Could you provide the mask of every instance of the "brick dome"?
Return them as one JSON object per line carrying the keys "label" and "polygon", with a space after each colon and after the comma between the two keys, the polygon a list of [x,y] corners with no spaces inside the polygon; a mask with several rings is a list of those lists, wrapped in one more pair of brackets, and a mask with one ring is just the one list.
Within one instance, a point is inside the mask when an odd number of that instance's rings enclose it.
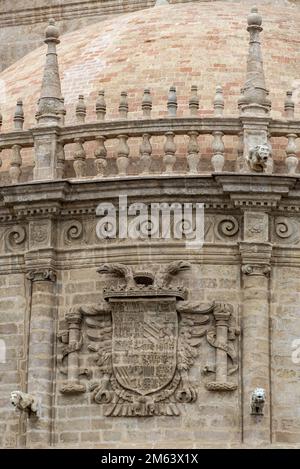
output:
{"label": "brick dome", "polygon": [[[246,19],[249,12],[249,4],[233,4],[226,2],[209,3],[205,2],[163,6],[128,14],[102,22],[62,36],[58,51],[62,90],[67,110],[66,123],[74,121],[74,111],[78,95],[84,94],[88,110],[87,120],[93,119],[96,99],[99,89],[105,88],[108,118],[117,116],[120,92],[124,90],[128,91],[130,117],[138,117],[141,113],[141,103],[144,87],[150,87],[153,98],[153,117],[165,115],[168,89],[171,84],[177,86],[178,102],[178,115],[188,114],[188,102],[191,85],[198,85],[200,97],[200,115],[211,115],[215,85],[223,84],[226,114],[237,114],[237,102],[245,77],[249,35],[246,30]],[[291,7],[276,7],[268,5],[260,8],[264,29],[262,41],[266,80],[272,102],[272,116],[281,118],[285,94],[288,89],[293,89],[296,103],[296,114],[300,112],[300,56],[299,37],[300,11]],[[26,129],[35,122],[36,105],[39,96],[46,50],[43,46],[24,57],[0,74],[0,103],[3,116],[3,129],[11,128],[15,103],[19,97],[24,100],[25,122]]]}

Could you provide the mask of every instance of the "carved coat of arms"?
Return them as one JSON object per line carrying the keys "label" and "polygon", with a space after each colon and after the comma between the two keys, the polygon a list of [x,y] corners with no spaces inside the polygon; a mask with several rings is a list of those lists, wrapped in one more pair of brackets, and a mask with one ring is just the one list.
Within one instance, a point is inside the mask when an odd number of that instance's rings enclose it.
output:
{"label": "carved coat of arms", "polygon": [[[191,268],[187,262],[179,261],[170,264],[159,272],[141,272],[121,264],[102,264],[98,270],[99,274],[108,273],[123,279],[119,282],[103,291],[104,302],[94,306],[75,307],[69,315],[73,324],[70,329],[73,334],[73,340],[64,332],[65,342],[69,343],[64,349],[64,357],[71,356],[71,371],[68,371],[68,383],[62,388],[62,392],[84,392],[85,388],[78,381],[79,369],[74,371],[78,365],[78,352],[82,345],[82,338],[74,325],[74,317],[78,317],[77,324],[84,318],[86,324],[85,335],[89,342],[87,347],[94,355],[100,379],[92,379],[88,386],[95,402],[104,406],[104,413],[108,416],[133,416],[180,415],[178,404],[195,402],[197,395],[194,386],[190,383],[188,374],[197,356],[202,337],[206,335],[208,341],[212,346],[223,350],[224,354],[233,362],[232,372],[237,370],[237,357],[233,346],[224,346],[224,327],[222,327],[222,339],[219,345],[216,325],[211,329],[211,313],[217,311],[217,317],[228,323],[228,330],[234,340],[237,331],[230,323],[232,316],[227,305],[217,305],[193,304],[186,301],[187,293],[183,286],[174,284],[174,278],[179,272]],[[236,385],[227,381],[227,369],[219,368],[214,371],[219,380],[208,384],[207,388],[211,390],[234,390]],[[77,332],[74,337],[74,327]]]}

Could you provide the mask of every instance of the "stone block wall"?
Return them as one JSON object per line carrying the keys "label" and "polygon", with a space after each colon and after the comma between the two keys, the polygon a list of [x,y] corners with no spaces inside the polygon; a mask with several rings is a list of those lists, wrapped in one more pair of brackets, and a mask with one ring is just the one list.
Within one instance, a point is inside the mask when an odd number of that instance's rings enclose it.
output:
{"label": "stone block wall", "polygon": [[[233,445],[241,440],[241,391],[225,393],[211,392],[205,388],[205,382],[213,380],[212,375],[201,372],[206,365],[215,363],[215,351],[203,337],[198,356],[189,374],[193,385],[197,391],[198,397],[195,403],[178,404],[181,416],[127,417],[108,417],[103,415],[103,406],[94,402],[90,392],[73,396],[59,393],[59,390],[66,377],[57,370],[57,390],[55,404],[55,441],[58,446],[108,447],[112,448],[155,447],[162,448],[181,447],[196,448],[200,446],[218,445],[218,443]],[[179,281],[188,287],[190,300],[208,303],[215,301],[230,302],[234,307],[235,318],[239,323],[240,317],[239,267],[235,265],[194,265],[191,274],[183,274]],[[59,301],[60,329],[65,328],[64,317],[70,306],[96,304],[102,300],[102,291],[105,286],[109,286],[116,280],[111,276],[100,277],[95,268],[73,269],[62,273],[62,289]],[[90,381],[97,378],[97,368],[92,360],[93,354],[89,353],[84,343],[81,356],[81,365],[84,369],[87,363],[93,371],[94,376]],[[229,379],[234,382],[240,383],[239,371]],[[81,377],[81,382],[86,382],[85,377]],[[140,270],[146,266],[139,265]]]}
{"label": "stone block wall", "polygon": [[8,275],[0,275],[0,338],[4,343],[4,362],[0,361],[0,403],[1,407],[0,414],[0,447],[5,448],[13,448],[25,443],[22,437],[24,429],[24,419],[20,418],[19,414],[12,410],[9,397],[11,392],[26,387],[27,350],[29,329],[28,298],[28,293],[24,274],[12,274]]}
{"label": "stone block wall", "polygon": [[299,387],[300,371],[300,345],[299,341],[300,335],[300,273],[298,268],[285,266],[279,267],[274,268],[271,310],[271,318],[272,340],[270,347],[270,351],[272,359],[272,401],[273,439],[274,443],[291,444],[299,443],[300,439],[300,391]]}

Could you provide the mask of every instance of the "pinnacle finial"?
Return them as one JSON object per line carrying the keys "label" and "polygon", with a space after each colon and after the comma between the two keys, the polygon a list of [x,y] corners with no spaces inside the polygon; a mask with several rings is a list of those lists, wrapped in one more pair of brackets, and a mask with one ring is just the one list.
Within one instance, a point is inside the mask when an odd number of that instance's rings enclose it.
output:
{"label": "pinnacle finial", "polygon": [[55,23],[55,21],[52,17],[50,20],[49,18],[47,29],[46,27],[45,36],[46,38],[45,42],[49,41],[50,40],[54,41],[58,43],[59,41],[59,31]]}
{"label": "pinnacle finial", "polygon": [[23,128],[24,118],[23,103],[21,99],[18,99],[17,102],[15,111],[14,116],[14,125],[15,129],[20,130],[24,129]]}
{"label": "pinnacle finial", "polygon": [[241,113],[246,114],[244,113],[255,115],[265,115],[269,113],[271,107],[271,103],[268,97],[268,91],[266,87],[260,38],[260,34],[263,29],[262,26],[262,18],[256,6],[253,6],[247,20],[248,24],[247,30],[250,35],[249,48],[247,64],[247,72],[244,86],[241,91],[242,95],[239,101],[239,106]]}
{"label": "pinnacle finial", "polygon": [[61,120],[61,115],[64,108],[62,101],[61,87],[60,80],[57,56],[56,46],[59,42],[59,31],[55,24],[54,19],[50,19],[45,34],[45,42],[48,48],[47,52],[40,97],[38,106],[37,119],[39,124],[44,125],[49,125],[58,124]]}
{"label": "pinnacle finial", "polygon": [[251,8],[251,12],[248,16],[248,25],[251,26],[256,26],[260,27],[262,24],[262,16],[258,13],[258,9],[256,5]]}

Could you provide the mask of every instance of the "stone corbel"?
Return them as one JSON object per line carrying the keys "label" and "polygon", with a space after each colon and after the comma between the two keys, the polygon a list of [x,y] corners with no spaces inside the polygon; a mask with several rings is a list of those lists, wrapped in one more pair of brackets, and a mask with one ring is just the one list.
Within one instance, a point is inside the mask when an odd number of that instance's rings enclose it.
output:
{"label": "stone corbel", "polygon": [[67,313],[65,318],[68,325],[68,330],[62,332],[57,336],[63,344],[66,344],[62,351],[62,361],[67,357],[67,382],[61,387],[60,392],[64,394],[69,394],[82,393],[86,391],[86,386],[80,383],[79,378],[80,371],[79,366],[79,355],[78,353],[82,346],[81,324],[82,322],[82,313],[80,308],[74,307]]}
{"label": "stone corbel", "polygon": [[[211,391],[232,391],[236,389],[237,385],[228,381],[228,375],[234,373],[238,368],[237,354],[234,347],[231,342],[234,341],[240,332],[238,328],[236,328],[233,322],[233,307],[228,304],[216,303],[213,314],[215,321],[215,327],[207,332],[207,339],[209,344],[216,349],[216,354],[215,381],[206,382],[206,388]],[[231,359],[233,366],[228,370],[228,357]],[[207,367],[206,367],[206,371],[213,371]]]}

